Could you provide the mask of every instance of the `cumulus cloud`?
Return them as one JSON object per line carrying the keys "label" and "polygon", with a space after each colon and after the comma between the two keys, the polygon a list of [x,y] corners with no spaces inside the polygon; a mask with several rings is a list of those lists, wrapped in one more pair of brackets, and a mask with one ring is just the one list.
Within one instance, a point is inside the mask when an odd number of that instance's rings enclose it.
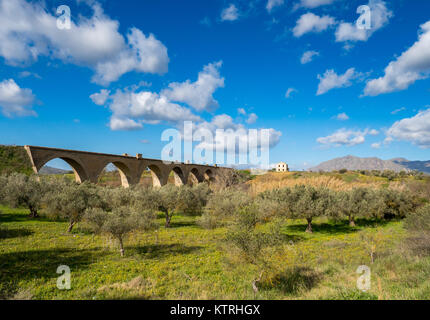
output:
{"label": "cumulus cloud", "polygon": [[311,32],[319,33],[325,30],[336,23],[334,18],[327,15],[321,17],[312,13],[304,14],[297,20],[296,25],[293,29],[293,35],[296,37],[300,37],[305,34]]}
{"label": "cumulus cloud", "polygon": [[357,28],[356,23],[348,23],[344,22],[340,23],[336,30],[335,34],[337,42],[352,41],[367,41],[371,37],[373,33],[385,26],[393,15],[391,11],[387,9],[385,1],[380,0],[370,0],[368,4],[370,9],[371,17],[371,29],[361,29]]}
{"label": "cumulus cloud", "polygon": [[31,89],[23,88],[19,87],[16,82],[12,79],[7,79],[0,82],[0,107],[3,114],[8,117],[21,116],[35,116],[36,114],[32,107],[35,101],[35,97]]}
{"label": "cumulus cloud", "polygon": [[306,64],[312,61],[314,57],[319,56],[320,53],[316,51],[311,50],[309,51],[304,52],[300,60],[301,62],[301,64]]}
{"label": "cumulus cloud", "polygon": [[371,143],[371,148],[375,149],[379,149],[381,147],[381,143],[373,143],[372,145]]}
{"label": "cumulus cloud", "polygon": [[333,89],[338,88],[348,87],[352,85],[351,80],[355,79],[361,76],[361,73],[356,72],[354,68],[350,68],[343,74],[339,75],[332,69],[325,72],[323,76],[319,75],[317,76],[320,81],[317,92],[317,95],[321,95]]}
{"label": "cumulus cloud", "polygon": [[105,104],[110,94],[110,91],[105,89],[102,89],[99,93],[95,93],[91,95],[90,94],[90,98],[96,105],[100,105],[101,106]]}
{"label": "cumulus cloud", "polygon": [[222,64],[221,60],[218,62],[209,64],[199,73],[198,78],[195,82],[190,82],[190,80],[180,83],[175,82],[170,84],[168,89],[163,90],[161,94],[173,101],[186,103],[198,111],[208,110],[212,110],[218,107],[218,102],[213,97],[213,93],[219,88],[224,86],[224,78],[220,77],[219,69]]}
{"label": "cumulus cloud", "polygon": [[267,3],[266,8],[269,13],[271,12],[273,8],[280,6],[282,6],[284,4],[284,0],[268,0]]}
{"label": "cumulus cloud", "polygon": [[384,76],[372,80],[367,83],[364,91],[364,95],[369,96],[373,96],[407,89],[407,88],[418,80],[427,79],[430,74],[430,21],[429,21],[420,26],[420,32],[418,40],[408,49],[404,52],[395,60],[389,63],[385,70]]}
{"label": "cumulus cloud", "polygon": [[345,113],[341,113],[337,115],[336,118],[338,120],[344,121],[349,120],[349,116]]}
{"label": "cumulus cloud", "polygon": [[[264,129],[267,130],[269,141],[269,145],[265,147],[262,143],[260,134],[256,136],[249,134],[249,130],[241,123],[235,123],[229,115],[225,114],[221,114],[213,117],[211,121],[203,121],[197,124],[194,131],[200,130],[210,132],[213,137],[213,141],[203,141],[196,147],[203,149],[213,148],[215,150],[223,150],[229,153],[246,153],[250,151],[248,147],[253,146],[256,148],[271,148],[275,146],[279,143],[282,133],[272,128]],[[239,146],[247,146],[247,149],[240,150]],[[228,141],[236,141],[232,144],[229,144]]]}
{"label": "cumulus cloud", "polygon": [[234,4],[231,4],[221,12],[221,20],[224,21],[234,21],[238,19],[239,17],[239,12],[237,8]]}
{"label": "cumulus cloud", "polygon": [[298,7],[311,8],[315,8],[320,6],[332,4],[332,3],[337,0],[300,0],[300,2],[295,6]]}
{"label": "cumulus cloud", "polygon": [[287,99],[291,97],[292,93],[296,92],[298,91],[294,88],[288,88],[285,94],[285,96]]}
{"label": "cumulus cloud", "polygon": [[167,70],[169,60],[166,47],[151,34],[147,37],[139,29],[133,28],[129,31],[126,39],[118,31],[119,23],[105,15],[101,7],[97,2],[93,2],[91,7],[93,12],[91,17],[77,16],[77,21],[72,21],[70,30],[61,30],[56,27],[57,17],[47,12],[42,2],[36,2],[28,3],[23,0],[8,1],[0,0],[0,56],[4,58],[7,64],[16,66],[32,63],[42,56],[59,59],[65,62],[88,67],[94,70],[95,74],[92,80],[97,83],[106,85],[118,79],[122,74],[132,71],[164,74]]}
{"label": "cumulus cloud", "polygon": [[252,124],[256,122],[258,118],[258,117],[255,113],[251,113],[248,117],[249,118],[245,121],[249,124]]}
{"label": "cumulus cloud", "polygon": [[352,146],[364,143],[366,135],[370,134],[372,135],[373,130],[366,129],[362,131],[360,130],[352,130],[344,128],[338,130],[331,135],[324,137],[317,138],[317,142],[328,147]]}
{"label": "cumulus cloud", "polygon": [[406,118],[396,122],[388,129],[386,142],[388,143],[394,140],[408,141],[422,148],[430,148],[430,108],[426,109],[428,110],[421,111],[416,115],[410,118]]}

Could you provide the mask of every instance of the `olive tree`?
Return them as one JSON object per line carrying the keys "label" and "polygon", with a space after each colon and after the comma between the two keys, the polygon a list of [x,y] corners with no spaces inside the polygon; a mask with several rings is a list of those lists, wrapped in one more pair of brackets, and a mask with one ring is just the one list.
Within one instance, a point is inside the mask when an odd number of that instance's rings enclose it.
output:
{"label": "olive tree", "polygon": [[361,188],[354,188],[350,190],[346,191],[338,192],[336,199],[336,208],[340,213],[348,218],[349,224],[353,228],[355,225],[355,219],[359,217],[363,217],[369,214],[371,210],[372,206],[372,201],[377,199],[372,199],[372,195],[368,188],[359,187]]}
{"label": "olive tree", "polygon": [[3,178],[3,187],[2,196],[3,202],[12,207],[25,207],[29,209],[30,213],[30,217],[38,217],[38,212],[41,207],[43,198],[49,187],[47,183],[43,180],[39,181],[38,177],[34,175],[29,176],[17,173],[13,173],[6,178]]}
{"label": "olive tree", "polygon": [[311,233],[313,232],[312,227],[312,220],[316,217],[323,216],[328,214],[331,203],[331,193],[329,189],[324,187],[315,187],[308,185],[297,185],[292,188],[293,196],[297,200],[292,206],[292,217],[306,219],[307,225],[306,232]]}
{"label": "olive tree", "polygon": [[259,276],[252,281],[252,285],[254,292],[254,298],[258,291],[257,283],[261,280],[263,274],[268,267],[266,260],[266,256],[263,251],[267,248],[280,243],[281,239],[280,223],[273,224],[270,229],[263,230],[260,227],[264,219],[260,216],[260,211],[255,204],[250,204],[240,209],[236,215],[236,219],[229,228],[226,237],[226,242],[237,249],[240,257],[244,259],[245,261],[254,265],[259,269]]}
{"label": "olive tree", "polygon": [[221,225],[223,220],[228,219],[232,219],[238,212],[242,208],[252,203],[252,201],[248,193],[242,191],[235,188],[229,188],[225,189],[222,189],[209,195],[206,206],[204,209],[204,213],[199,220],[199,224],[204,227],[210,229],[215,228]]}
{"label": "olive tree", "polygon": [[154,212],[148,210],[144,211],[139,211],[137,208],[123,206],[114,208],[111,212],[106,211],[100,208],[91,208],[86,210],[84,217],[85,221],[87,221],[95,233],[103,233],[108,234],[118,241],[121,255],[123,258],[125,250],[123,242],[126,235],[131,232],[137,230],[147,231],[155,229],[158,225],[154,222],[156,217]]}
{"label": "olive tree", "polygon": [[68,182],[64,180],[58,183],[56,187],[49,192],[44,199],[46,205],[46,209],[49,215],[66,219],[70,222],[66,232],[71,232],[75,224],[79,222],[88,208],[97,208],[95,207],[103,208],[105,204],[96,186],[86,182],[81,184],[78,184],[74,182]]}

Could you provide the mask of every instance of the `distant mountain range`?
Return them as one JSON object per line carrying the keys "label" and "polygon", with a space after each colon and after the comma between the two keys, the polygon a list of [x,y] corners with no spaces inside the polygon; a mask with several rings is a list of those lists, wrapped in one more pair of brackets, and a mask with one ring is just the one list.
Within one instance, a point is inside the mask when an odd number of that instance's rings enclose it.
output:
{"label": "distant mountain range", "polygon": [[362,158],[349,155],[348,156],[334,159],[324,162],[315,167],[309,169],[312,171],[329,171],[345,169],[352,170],[392,170],[398,172],[404,170],[408,171],[415,170],[430,174],[430,161],[410,161],[404,158],[398,158],[387,160],[383,160],[375,157],[369,158]]}
{"label": "distant mountain range", "polygon": [[71,172],[72,171],[60,169],[47,166],[45,166],[41,168],[39,172],[41,174],[47,175],[54,174],[66,174]]}

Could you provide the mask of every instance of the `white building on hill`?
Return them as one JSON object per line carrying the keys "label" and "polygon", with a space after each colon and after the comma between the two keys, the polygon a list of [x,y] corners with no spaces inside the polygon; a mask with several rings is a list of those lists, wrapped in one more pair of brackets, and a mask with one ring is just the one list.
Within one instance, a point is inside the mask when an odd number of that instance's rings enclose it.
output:
{"label": "white building on hill", "polygon": [[276,165],[276,172],[288,172],[289,170],[288,164],[284,163],[286,162],[281,162]]}

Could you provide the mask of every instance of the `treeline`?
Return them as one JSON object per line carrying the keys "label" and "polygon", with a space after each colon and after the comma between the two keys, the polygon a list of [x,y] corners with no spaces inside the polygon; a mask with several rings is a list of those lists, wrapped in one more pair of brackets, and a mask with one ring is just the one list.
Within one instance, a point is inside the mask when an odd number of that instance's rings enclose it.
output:
{"label": "treeline", "polygon": [[128,189],[103,187],[88,183],[78,184],[67,179],[45,177],[41,179],[35,176],[14,173],[0,176],[0,202],[11,207],[27,207],[32,218],[37,218],[41,213],[52,219],[62,219],[68,221],[67,232],[71,232],[74,226],[81,221],[85,221],[95,233],[109,234],[118,240],[121,254],[124,254],[123,237],[133,230],[149,231],[157,228],[157,214],[163,214],[165,227],[169,228],[175,214],[181,214],[199,216],[198,223],[204,228],[211,229],[227,225],[238,226],[232,234],[240,235],[236,242],[244,241],[252,235],[251,229],[260,224],[277,219],[304,219],[308,222],[305,231],[311,233],[313,220],[318,217],[325,217],[335,220],[348,219],[350,226],[354,227],[357,218],[382,219],[403,218],[417,210],[422,204],[422,200],[410,192],[392,189],[354,188],[348,191],[334,191],[327,188],[307,185],[297,185],[290,188],[274,189],[252,196],[241,182],[240,176],[228,177],[222,179],[223,186],[216,185],[211,188],[205,182],[194,186],[181,186],[167,185],[160,188],[137,186]]}

